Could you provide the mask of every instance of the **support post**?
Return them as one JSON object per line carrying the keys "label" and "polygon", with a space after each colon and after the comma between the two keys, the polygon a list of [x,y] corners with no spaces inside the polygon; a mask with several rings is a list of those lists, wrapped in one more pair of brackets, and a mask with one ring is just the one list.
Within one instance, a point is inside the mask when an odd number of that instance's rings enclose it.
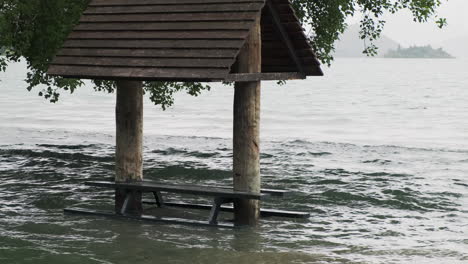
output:
{"label": "support post", "polygon": [[[130,182],[141,181],[143,178],[142,160],[143,122],[143,93],[142,82],[138,81],[117,81],[116,121],[116,157],[115,182]],[[142,208],[141,193],[139,192],[132,194],[130,199],[127,203],[127,213],[138,214],[142,214]],[[127,195],[127,191],[123,189],[117,189],[115,195],[115,212],[121,212],[123,206]]]}
{"label": "support post", "polygon": [[[260,101],[261,81],[250,81],[248,82],[236,82],[234,86],[234,115],[233,138],[233,180],[234,190],[260,193],[260,167],[259,160],[260,154],[259,145],[260,109]],[[261,72],[261,32],[260,21],[258,18],[255,25],[251,30],[244,46],[238,56],[237,61],[233,69],[237,73],[257,73]],[[234,218],[236,225],[257,225],[260,214],[259,200],[237,199],[234,203]]]}

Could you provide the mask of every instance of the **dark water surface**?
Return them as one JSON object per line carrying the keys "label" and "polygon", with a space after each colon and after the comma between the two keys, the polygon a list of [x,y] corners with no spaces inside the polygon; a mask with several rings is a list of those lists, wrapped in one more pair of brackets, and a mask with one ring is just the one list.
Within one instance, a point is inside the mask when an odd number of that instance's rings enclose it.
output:
{"label": "dark water surface", "polygon": [[[84,88],[72,96],[65,96],[59,104],[51,105],[23,89],[24,65],[18,63],[5,75],[1,75],[0,116],[0,263],[468,263],[468,111],[467,62],[458,60],[372,60],[351,59],[338,61],[325,78],[290,83],[279,88],[270,83],[264,84],[262,107],[262,179],[264,187],[288,189],[295,191],[283,199],[270,199],[263,202],[264,207],[306,211],[312,213],[310,218],[300,220],[265,218],[256,229],[227,230],[64,215],[63,207],[111,208],[112,192],[84,186],[83,181],[108,179],[113,176],[114,154],[113,114],[114,96],[94,93]],[[163,112],[149,104],[145,104],[145,179],[185,184],[231,184],[231,125],[232,89],[214,86],[212,91],[197,98],[179,95],[174,108]],[[184,216],[198,218],[207,212],[186,211]]]}

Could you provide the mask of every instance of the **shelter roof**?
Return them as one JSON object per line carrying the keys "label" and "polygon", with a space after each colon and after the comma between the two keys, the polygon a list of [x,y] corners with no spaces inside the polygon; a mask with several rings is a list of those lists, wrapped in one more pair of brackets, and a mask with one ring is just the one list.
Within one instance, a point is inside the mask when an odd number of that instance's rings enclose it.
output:
{"label": "shelter roof", "polygon": [[[319,64],[300,23],[288,0],[222,0],[92,0],[49,67],[48,73],[52,75],[77,78],[102,79],[131,79],[151,81],[163,80],[180,81],[228,81],[274,79],[302,79],[307,76],[322,75]],[[231,69],[256,19],[260,19],[262,36],[262,72],[258,74],[243,75],[231,73]]]}

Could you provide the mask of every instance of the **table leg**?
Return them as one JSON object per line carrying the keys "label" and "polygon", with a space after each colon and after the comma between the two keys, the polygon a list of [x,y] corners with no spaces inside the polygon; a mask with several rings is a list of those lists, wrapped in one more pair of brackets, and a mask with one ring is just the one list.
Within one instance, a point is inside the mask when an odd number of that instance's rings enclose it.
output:
{"label": "table leg", "polygon": [[155,198],[156,203],[158,207],[162,207],[164,206],[164,202],[162,194],[161,195],[160,191],[157,191],[153,192],[153,194]]}

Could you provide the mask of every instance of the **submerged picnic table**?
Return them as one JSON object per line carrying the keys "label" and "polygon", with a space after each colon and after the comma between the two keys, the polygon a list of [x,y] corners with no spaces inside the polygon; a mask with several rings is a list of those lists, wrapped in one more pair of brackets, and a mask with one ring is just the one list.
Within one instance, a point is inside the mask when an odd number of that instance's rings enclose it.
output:
{"label": "submerged picnic table", "polygon": [[[233,206],[224,206],[222,204],[233,203],[235,199],[247,199],[260,200],[262,197],[269,196],[283,197],[288,191],[273,189],[262,189],[260,193],[236,191],[229,187],[217,186],[189,185],[181,185],[165,184],[147,181],[124,183],[105,181],[92,181],[84,183],[87,185],[121,190],[125,190],[126,195],[122,209],[118,212],[105,212],[101,211],[77,208],[68,208],[63,211],[70,213],[89,214],[94,215],[120,217],[130,218],[160,222],[202,225],[207,225],[223,227],[233,227],[232,223],[218,223],[217,217],[220,211],[233,212]],[[143,201],[147,204],[155,204],[159,207],[178,207],[196,209],[211,210],[207,222],[177,218],[161,217],[157,217],[149,215],[135,215],[131,214],[127,211],[130,199],[137,193],[153,193],[155,201]],[[161,193],[173,193],[186,194],[200,196],[212,197],[213,201],[212,205],[187,203],[176,201],[167,202]],[[309,216],[309,213],[304,212],[288,211],[272,209],[261,209],[260,214],[262,217],[273,216],[299,218],[305,218]]]}

